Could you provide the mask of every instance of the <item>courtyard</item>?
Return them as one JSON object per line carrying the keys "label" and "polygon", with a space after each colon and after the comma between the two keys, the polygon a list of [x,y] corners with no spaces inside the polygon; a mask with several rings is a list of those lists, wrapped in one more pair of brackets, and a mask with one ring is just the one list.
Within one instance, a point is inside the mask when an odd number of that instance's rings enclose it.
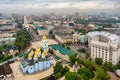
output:
{"label": "courtyard", "polygon": [[[11,68],[13,72],[14,78],[16,80],[39,80],[48,76],[49,75],[53,74],[53,67],[50,67],[49,69],[42,71],[37,72],[33,74],[23,74],[22,69],[21,71],[20,66],[21,62],[19,61],[17,61],[11,64],[10,65]],[[54,62],[55,64],[55,61]]]}

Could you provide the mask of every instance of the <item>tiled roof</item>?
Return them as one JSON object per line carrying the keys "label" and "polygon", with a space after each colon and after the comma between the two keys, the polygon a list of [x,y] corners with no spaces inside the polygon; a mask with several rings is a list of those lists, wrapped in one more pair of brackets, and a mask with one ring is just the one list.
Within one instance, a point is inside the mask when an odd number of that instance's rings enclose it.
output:
{"label": "tiled roof", "polygon": [[55,44],[50,46],[52,47],[52,48],[56,50],[57,50],[64,55],[74,54],[74,51],[69,50],[59,45]]}

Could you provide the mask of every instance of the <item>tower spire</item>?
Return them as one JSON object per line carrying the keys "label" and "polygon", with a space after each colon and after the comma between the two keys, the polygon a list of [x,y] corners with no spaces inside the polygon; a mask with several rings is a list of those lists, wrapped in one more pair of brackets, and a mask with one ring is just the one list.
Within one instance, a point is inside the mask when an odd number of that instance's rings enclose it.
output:
{"label": "tower spire", "polygon": [[45,33],[44,32],[42,39],[42,40],[46,40],[47,38]]}

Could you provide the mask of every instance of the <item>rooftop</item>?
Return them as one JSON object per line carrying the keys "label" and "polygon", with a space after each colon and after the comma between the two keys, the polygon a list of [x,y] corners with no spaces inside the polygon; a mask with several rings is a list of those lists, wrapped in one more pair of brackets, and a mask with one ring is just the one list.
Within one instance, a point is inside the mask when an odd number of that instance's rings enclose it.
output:
{"label": "rooftop", "polygon": [[52,47],[52,48],[56,50],[57,50],[64,55],[74,54],[74,51],[69,50],[65,48],[60,45],[56,44],[50,46]]}
{"label": "rooftop", "polygon": [[1,66],[0,67],[0,75],[5,75],[13,73],[12,72],[12,71],[8,63],[5,64]]}
{"label": "rooftop", "polygon": [[11,24],[0,24],[0,30],[8,30],[15,29],[15,25]]}
{"label": "rooftop", "polygon": [[115,34],[112,34],[108,32],[102,31],[98,32],[100,31],[93,31],[95,32],[90,32],[89,31],[88,36],[93,37],[98,36],[96,35],[100,35],[103,36],[107,38],[113,43],[118,42],[120,39],[120,37]]}
{"label": "rooftop", "polygon": [[0,41],[15,41],[17,39],[15,38],[4,38],[0,39]]}
{"label": "rooftop", "polygon": [[72,34],[65,32],[55,32],[55,34],[65,39],[72,39]]}

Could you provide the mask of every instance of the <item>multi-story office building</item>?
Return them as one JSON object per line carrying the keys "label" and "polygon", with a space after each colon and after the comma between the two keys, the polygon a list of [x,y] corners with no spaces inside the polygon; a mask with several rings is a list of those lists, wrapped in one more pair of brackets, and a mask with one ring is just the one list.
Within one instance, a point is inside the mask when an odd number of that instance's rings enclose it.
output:
{"label": "multi-story office building", "polygon": [[117,64],[119,62],[120,58],[120,37],[115,34],[107,33],[109,32],[105,32],[101,31],[103,32],[99,32],[95,31],[97,32],[90,32],[87,34],[88,38],[88,44],[91,51],[91,55],[90,53],[92,59],[94,60],[96,58],[102,58],[103,62],[112,62],[113,64]]}

